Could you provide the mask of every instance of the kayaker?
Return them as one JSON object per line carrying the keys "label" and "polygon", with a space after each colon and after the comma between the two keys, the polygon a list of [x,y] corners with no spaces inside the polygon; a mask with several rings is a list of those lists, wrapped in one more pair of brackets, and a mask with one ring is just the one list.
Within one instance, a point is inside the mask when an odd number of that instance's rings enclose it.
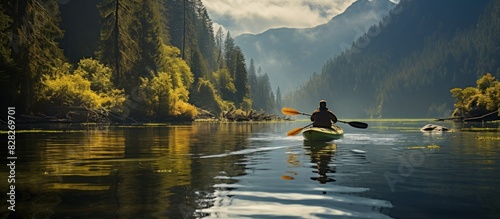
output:
{"label": "kayaker", "polygon": [[333,112],[329,110],[326,106],[326,101],[322,99],[319,103],[319,108],[315,110],[312,114],[310,118],[313,123],[313,127],[331,128],[333,123],[337,123],[337,118]]}

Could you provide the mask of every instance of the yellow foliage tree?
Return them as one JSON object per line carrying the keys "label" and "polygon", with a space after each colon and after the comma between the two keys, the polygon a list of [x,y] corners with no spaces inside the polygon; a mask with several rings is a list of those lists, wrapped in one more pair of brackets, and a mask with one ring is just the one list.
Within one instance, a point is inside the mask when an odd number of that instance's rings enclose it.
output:
{"label": "yellow foliage tree", "polygon": [[489,72],[482,77],[476,81],[477,87],[468,87],[464,89],[460,88],[454,88],[450,91],[455,99],[455,106],[456,108],[452,116],[473,117],[479,116],[496,111],[500,109],[500,84]]}
{"label": "yellow foliage tree", "polygon": [[112,71],[95,60],[85,59],[80,62],[81,66],[71,73],[71,64],[65,62],[61,67],[53,69],[54,74],[50,75],[44,75],[42,79],[42,87],[38,99],[41,101],[45,101],[55,106],[66,107],[83,107],[89,110],[103,110],[119,112],[122,110],[123,104],[126,98],[122,90],[113,89],[112,85],[105,82],[110,80],[111,74],[105,74]]}
{"label": "yellow foliage tree", "polygon": [[161,72],[158,75],[150,79],[146,78],[141,78],[141,84],[138,92],[138,96],[142,99],[145,106],[146,115],[151,117],[154,116],[168,116],[171,111],[173,99],[172,88],[172,81],[169,75],[165,73]]}
{"label": "yellow foliage tree", "polygon": [[[146,78],[141,78],[141,84],[138,91],[138,95],[143,102],[146,116],[152,118],[166,119],[171,116],[194,118],[196,116],[197,112],[196,108],[186,102],[189,93],[183,86],[175,88],[171,75],[161,71],[158,75],[150,79]],[[174,79],[176,76],[174,73]]]}
{"label": "yellow foliage tree", "polygon": [[192,102],[197,105],[203,106],[208,110],[212,112],[217,114],[221,112],[230,108],[234,108],[234,103],[227,101],[223,100],[219,95],[217,90],[211,82],[202,78],[201,77],[194,92],[196,92],[192,96]]}
{"label": "yellow foliage tree", "polygon": [[144,106],[144,113],[146,117],[157,119],[167,119],[173,117],[183,117],[193,119],[197,114],[197,108],[188,103],[189,99],[189,88],[192,84],[194,79],[189,67],[186,62],[179,57],[180,51],[175,47],[164,45],[159,61],[158,73],[152,73],[152,77],[141,77],[141,83],[138,90],[138,95],[141,99]]}
{"label": "yellow foliage tree", "polygon": [[112,69],[106,66],[98,61],[91,58],[87,58],[79,61],[78,67],[74,72],[74,74],[82,75],[84,78],[88,79],[91,83],[91,90],[101,93],[112,91],[114,87],[111,80],[112,74]]}

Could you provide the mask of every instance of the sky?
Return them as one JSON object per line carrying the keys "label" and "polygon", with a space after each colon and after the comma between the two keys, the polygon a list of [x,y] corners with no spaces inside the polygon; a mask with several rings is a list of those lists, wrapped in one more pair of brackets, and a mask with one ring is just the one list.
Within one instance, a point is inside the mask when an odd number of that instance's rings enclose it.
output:
{"label": "sky", "polygon": [[[257,34],[269,29],[283,27],[300,28],[313,27],[327,22],[333,17],[341,13],[356,0],[202,0],[214,24],[214,33],[222,26],[225,31],[229,30],[233,38],[241,34],[246,33]],[[390,0],[397,3],[400,0]]]}

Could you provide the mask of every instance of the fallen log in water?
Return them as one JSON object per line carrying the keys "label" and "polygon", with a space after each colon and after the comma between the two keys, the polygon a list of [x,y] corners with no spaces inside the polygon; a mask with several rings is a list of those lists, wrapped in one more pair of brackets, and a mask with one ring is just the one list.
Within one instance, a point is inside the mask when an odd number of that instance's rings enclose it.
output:
{"label": "fallen log in water", "polygon": [[445,118],[438,118],[434,119],[437,121],[441,121],[450,120],[458,122],[477,122],[490,121],[499,120],[500,118],[498,114],[499,112],[498,110],[493,112],[487,113],[483,115],[471,117],[456,116]]}
{"label": "fallen log in water", "polygon": [[228,111],[224,112],[220,115],[222,120],[233,121],[273,121],[290,120],[290,117],[286,116],[279,116],[274,114],[270,114],[265,112],[258,112],[254,110],[246,111],[244,111],[240,109],[231,109]]}

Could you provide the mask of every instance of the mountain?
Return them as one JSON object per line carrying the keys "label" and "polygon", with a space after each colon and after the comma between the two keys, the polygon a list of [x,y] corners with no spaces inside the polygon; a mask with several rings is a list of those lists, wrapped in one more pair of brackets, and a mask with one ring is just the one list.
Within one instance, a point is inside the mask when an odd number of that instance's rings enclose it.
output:
{"label": "mountain", "polygon": [[305,109],[315,108],[319,99],[328,99],[331,107],[340,117],[434,117],[449,116],[453,108],[454,101],[449,90],[456,87],[475,86],[475,81],[488,72],[498,78],[500,74],[500,45],[500,1],[492,0],[466,1],[442,0],[438,1],[428,0],[402,0],[382,23],[357,40],[351,48],[327,63],[320,74],[313,76],[297,90],[286,97],[283,105]]}
{"label": "mountain", "polygon": [[341,14],[334,17],[327,23],[311,28],[283,28],[271,29],[259,34],[247,34],[241,35],[235,38],[236,44],[241,47],[247,60],[253,59],[256,66],[260,66],[264,72],[267,72],[274,87],[278,86],[285,91],[296,87],[305,81],[314,72],[319,72],[328,59],[332,58],[350,47],[354,40],[363,35],[371,25],[378,24],[382,17],[386,16],[395,4],[387,0],[358,0],[351,5]]}

